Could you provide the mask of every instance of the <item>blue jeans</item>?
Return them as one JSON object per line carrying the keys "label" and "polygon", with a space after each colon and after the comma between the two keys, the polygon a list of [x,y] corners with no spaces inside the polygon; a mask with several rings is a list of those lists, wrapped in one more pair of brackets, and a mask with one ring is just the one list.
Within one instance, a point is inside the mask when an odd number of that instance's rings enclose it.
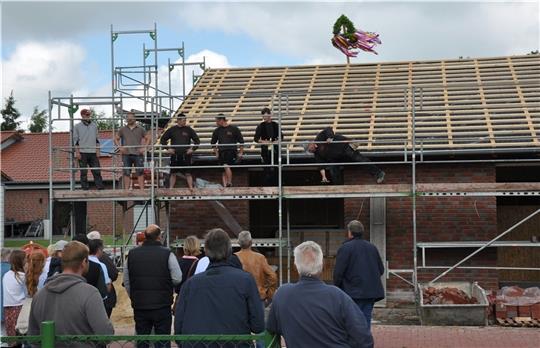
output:
{"label": "blue jeans", "polygon": [[372,313],[374,305],[374,302],[371,300],[361,300],[355,299],[354,301],[362,312],[363,313],[367,323],[368,330],[371,332],[371,325]]}

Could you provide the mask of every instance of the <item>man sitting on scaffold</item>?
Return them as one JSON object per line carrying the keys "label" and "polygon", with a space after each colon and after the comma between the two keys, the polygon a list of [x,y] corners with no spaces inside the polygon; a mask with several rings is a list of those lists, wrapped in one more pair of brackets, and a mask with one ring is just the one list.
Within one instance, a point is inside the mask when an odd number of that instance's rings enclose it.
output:
{"label": "man sitting on scaffold", "polygon": [[[314,155],[317,163],[335,163],[358,162],[370,162],[369,158],[363,156],[360,152],[353,148],[348,138],[340,134],[335,134],[331,126],[320,131],[313,142],[309,144],[307,150]],[[321,183],[326,184],[330,183],[337,184],[342,183],[343,179],[341,175],[339,167],[335,165],[331,165],[326,167],[320,167]],[[385,176],[385,172],[373,164],[367,164],[366,166],[370,174],[376,178],[377,184],[381,184],[384,180]],[[330,173],[330,181],[326,175],[326,168]]]}

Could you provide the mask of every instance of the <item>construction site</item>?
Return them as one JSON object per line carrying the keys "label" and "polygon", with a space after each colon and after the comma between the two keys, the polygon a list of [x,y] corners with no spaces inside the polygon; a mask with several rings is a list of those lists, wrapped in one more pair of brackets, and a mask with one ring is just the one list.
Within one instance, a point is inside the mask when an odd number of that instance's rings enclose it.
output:
{"label": "construction site", "polygon": [[[53,242],[96,229],[108,238],[106,247],[121,270],[130,250],[137,246],[137,236],[148,224],[157,223],[165,233],[164,244],[180,254],[185,237],[195,234],[202,242],[207,230],[218,227],[228,232],[236,248],[239,231],[251,230],[256,248],[276,270],[280,285],[299,280],[291,252],[303,241],[316,241],[325,253],[322,280],[331,284],[337,251],[346,237],[347,222],[357,219],[365,225],[365,239],[376,245],[386,270],[382,278],[386,299],[377,303],[375,318],[385,323],[386,317],[403,310],[417,324],[428,325],[540,327],[540,157],[540,55],[527,55],[358,64],[286,66],[214,69],[201,62],[185,62],[186,46],[160,47],[157,24],[151,29],[120,31],[110,28],[111,64],[111,95],[86,97],[49,95],[48,132],[40,135],[2,132],[4,236],[17,237],[16,226],[25,221],[20,238]],[[100,132],[101,167],[105,190],[81,190],[74,151],[73,128],[80,119],[78,110],[95,107],[109,108],[102,120],[114,120],[112,130]],[[306,148],[326,126],[350,139],[359,151],[387,174],[380,185],[366,171],[366,162],[333,163],[342,179],[338,182],[321,184],[318,168],[329,164],[318,163]],[[170,176],[168,145],[161,145],[160,137],[182,113],[201,139],[193,158],[194,189],[189,189],[181,176],[174,188],[168,188]],[[144,187],[139,187],[133,179],[131,188],[124,189],[122,178],[123,162],[112,140],[128,112],[135,112],[137,120],[147,130],[150,140],[144,154]],[[213,154],[211,140],[216,115],[221,113],[242,131],[245,140],[243,161],[231,166],[234,175],[232,188],[221,186],[222,166]],[[268,107],[283,136],[275,142],[278,153],[271,165],[260,162],[261,144],[253,140],[256,126],[261,122],[261,109]],[[141,65],[125,66],[115,52],[115,45],[127,35],[151,39],[153,46],[142,44]],[[31,174],[31,161],[23,165],[19,160],[40,151],[47,157],[47,165]],[[172,94],[171,74],[182,74],[182,95]],[[474,303],[449,299],[460,294],[438,293],[448,287],[462,291]],[[168,76],[159,76],[158,60],[168,58]],[[128,325],[132,320],[123,311],[112,318]],[[271,171],[276,182],[269,186],[264,178]],[[68,125],[69,132],[54,132],[59,124]],[[193,79],[194,87],[186,92],[185,79]],[[198,71],[186,77],[188,66]],[[39,213],[28,215],[35,203]],[[36,175],[27,181],[18,177]],[[169,85],[157,85],[165,78]],[[183,63],[170,63],[180,57]],[[137,109],[126,108],[136,102]]]}

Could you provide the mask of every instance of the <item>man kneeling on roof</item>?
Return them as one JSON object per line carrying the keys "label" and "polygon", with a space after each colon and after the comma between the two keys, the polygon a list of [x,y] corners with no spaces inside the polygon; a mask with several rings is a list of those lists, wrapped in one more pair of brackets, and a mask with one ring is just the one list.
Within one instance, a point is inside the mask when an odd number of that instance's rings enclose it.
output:
{"label": "man kneeling on roof", "polygon": [[[318,134],[313,143],[308,144],[308,151],[314,154],[317,163],[329,163],[352,162],[369,162],[370,160],[352,147],[348,138],[340,134],[335,134],[331,127],[327,127]],[[321,183],[329,183],[326,173],[326,169],[329,170],[332,183],[336,184],[341,182],[341,178],[340,171],[338,166],[333,165],[326,167],[320,167]],[[366,167],[370,174],[375,177],[378,184],[384,182],[385,172],[373,164],[367,164]]]}

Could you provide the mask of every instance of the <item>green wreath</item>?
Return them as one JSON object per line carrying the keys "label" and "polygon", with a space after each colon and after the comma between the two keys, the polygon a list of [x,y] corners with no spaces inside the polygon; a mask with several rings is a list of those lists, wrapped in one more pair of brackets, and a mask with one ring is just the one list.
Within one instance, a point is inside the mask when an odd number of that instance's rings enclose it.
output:
{"label": "green wreath", "polygon": [[350,21],[348,17],[344,15],[341,15],[337,20],[334,25],[333,28],[333,34],[335,35],[339,35],[343,27],[344,31],[342,34],[344,36],[348,39],[354,41],[356,41],[356,36],[355,38],[354,34],[356,31],[354,24]]}

